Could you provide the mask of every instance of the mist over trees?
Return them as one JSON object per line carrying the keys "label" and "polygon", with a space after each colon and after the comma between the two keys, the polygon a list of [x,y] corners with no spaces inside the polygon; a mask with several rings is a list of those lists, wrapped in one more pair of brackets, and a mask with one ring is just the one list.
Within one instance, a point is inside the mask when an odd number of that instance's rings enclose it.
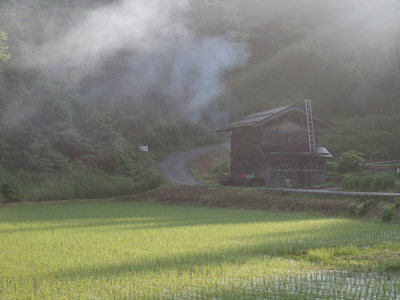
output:
{"label": "mist over trees", "polygon": [[[0,150],[3,169],[20,168],[44,172],[56,172],[84,165],[115,174],[146,176],[135,150],[137,145],[146,144],[160,151],[190,144],[199,144],[210,141],[204,128],[212,129],[246,114],[311,98],[316,112],[334,121],[341,118],[395,113],[400,107],[400,10],[398,2],[390,0],[368,2],[357,0],[331,1],[315,0],[283,1],[263,0],[181,0],[177,1],[111,0],[56,1],[40,0],[3,0],[0,4]],[[380,136],[385,129],[373,127],[376,136]],[[355,148],[346,150],[360,150],[361,140],[352,144]],[[393,129],[390,140],[397,132]],[[393,147],[390,156],[397,152]]]}
{"label": "mist over trees", "polygon": [[[351,116],[392,111],[398,107],[400,88],[400,8],[398,2],[389,0],[367,3],[357,0],[330,2],[318,0],[285,1],[236,0],[194,1],[94,1],[90,0],[61,2],[4,0],[1,5],[1,52],[4,61],[7,55],[7,42],[12,59],[7,63],[2,63],[3,87],[13,97],[23,89],[30,95],[42,82],[51,83],[66,94],[59,97],[61,101],[76,98],[95,102],[94,105],[113,105],[141,118],[156,120],[196,120],[213,116],[211,112],[230,113],[231,119],[247,113],[311,97],[321,114]],[[6,122],[13,122],[10,111],[26,108],[13,108],[7,110]],[[16,116],[15,123],[26,116]]]}
{"label": "mist over trees", "polygon": [[250,0],[245,2],[236,0],[236,16],[238,29],[250,47],[251,54],[248,64],[239,71],[233,73],[229,78],[230,100],[239,106],[234,113],[240,115],[246,111],[251,112],[276,105],[286,104],[309,98],[313,99],[317,111],[328,117],[349,116],[384,113],[398,109],[400,100],[400,79],[398,71],[400,67],[400,7],[396,1],[375,1],[369,2],[353,0],[337,1],[304,0],[300,1],[266,1]]}

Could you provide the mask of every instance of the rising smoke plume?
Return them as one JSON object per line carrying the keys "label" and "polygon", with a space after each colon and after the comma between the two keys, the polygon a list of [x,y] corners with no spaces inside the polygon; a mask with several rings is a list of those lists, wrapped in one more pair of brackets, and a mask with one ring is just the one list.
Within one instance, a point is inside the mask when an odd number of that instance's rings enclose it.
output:
{"label": "rising smoke plume", "polygon": [[218,36],[200,37],[189,30],[185,23],[185,13],[190,3],[185,0],[123,0],[87,11],[84,17],[62,35],[51,37],[27,55],[24,65],[34,69],[49,70],[56,76],[62,77],[72,72],[78,82],[101,71],[105,63],[115,55],[130,53],[131,58],[122,74],[115,74],[111,84],[106,82],[107,91],[101,89],[98,93],[110,93],[114,97],[131,95],[132,101],[143,101],[150,97],[157,97],[159,102],[168,101],[183,115],[192,120],[198,120],[202,108],[208,105],[225,90],[222,81],[224,73],[244,64],[248,56],[245,46],[228,37]]}

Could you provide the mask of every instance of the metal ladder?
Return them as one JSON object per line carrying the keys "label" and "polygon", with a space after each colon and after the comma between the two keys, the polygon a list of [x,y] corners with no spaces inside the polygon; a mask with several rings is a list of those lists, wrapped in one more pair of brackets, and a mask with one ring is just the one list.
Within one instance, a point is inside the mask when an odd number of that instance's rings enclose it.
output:
{"label": "metal ladder", "polygon": [[311,100],[305,100],[306,111],[307,123],[308,134],[309,142],[309,148],[311,153],[315,153],[316,151],[315,137],[313,121],[313,117],[311,104]]}

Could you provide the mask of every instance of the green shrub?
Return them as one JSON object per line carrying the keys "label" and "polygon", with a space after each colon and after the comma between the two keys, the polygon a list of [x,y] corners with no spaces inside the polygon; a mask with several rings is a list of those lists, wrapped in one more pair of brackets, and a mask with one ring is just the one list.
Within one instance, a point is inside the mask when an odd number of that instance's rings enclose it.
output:
{"label": "green shrub", "polygon": [[400,197],[397,197],[395,200],[395,205],[396,207],[400,207]]}
{"label": "green shrub", "polygon": [[363,170],[365,161],[363,157],[364,153],[353,151],[343,152],[339,157],[338,162],[338,169],[339,171],[344,173],[353,172],[357,172]]}
{"label": "green shrub", "polygon": [[20,191],[14,186],[7,183],[1,185],[1,193],[6,203],[18,202],[22,201],[22,197]]}
{"label": "green shrub", "polygon": [[355,212],[356,216],[363,216],[365,213],[367,208],[367,204],[364,202],[362,203],[361,203],[357,205],[356,210]]}
{"label": "green shrub", "polygon": [[212,170],[216,173],[229,173],[230,171],[230,160],[226,159],[224,160],[220,160],[216,161],[214,165],[214,170]]}
{"label": "green shrub", "polygon": [[0,193],[0,204],[5,203],[6,203],[6,199],[4,197],[2,193]]}
{"label": "green shrub", "polygon": [[356,189],[360,187],[361,183],[360,176],[353,174],[349,173],[351,174],[346,174],[342,180],[342,186],[347,189]]}
{"label": "green shrub", "polygon": [[336,162],[332,161],[327,161],[326,164],[327,170],[330,171],[337,171],[338,169],[338,164]]}
{"label": "green shrub", "polygon": [[393,204],[387,204],[384,208],[382,212],[382,213],[381,217],[383,222],[390,222],[392,219],[394,215],[395,205]]}
{"label": "green shrub", "polygon": [[357,182],[359,186],[359,189],[363,191],[373,190],[374,188],[374,184],[376,175],[372,174],[368,174],[363,176],[358,176],[358,180]]}
{"label": "green shrub", "polygon": [[138,192],[153,189],[159,187],[164,181],[164,179],[162,175],[158,172],[153,172],[146,177],[144,181],[143,180],[138,183],[142,186],[136,191]]}
{"label": "green shrub", "polygon": [[382,191],[384,191],[394,187],[396,182],[396,178],[395,175],[391,174],[383,173],[382,174],[375,176],[373,182],[372,187],[373,185],[373,190]]}
{"label": "green shrub", "polygon": [[350,202],[347,207],[347,212],[350,217],[352,217],[356,216],[357,208],[357,203],[353,201],[354,202]]}
{"label": "green shrub", "polygon": [[347,212],[350,217],[360,217],[364,215],[366,211],[367,207],[367,205],[365,202],[357,204],[357,202],[353,201],[349,203],[347,207]]}
{"label": "green shrub", "polygon": [[348,173],[350,174],[346,174],[342,180],[342,186],[346,189],[352,190],[369,191],[386,191],[395,188],[396,179],[393,174],[383,173],[358,174]]}

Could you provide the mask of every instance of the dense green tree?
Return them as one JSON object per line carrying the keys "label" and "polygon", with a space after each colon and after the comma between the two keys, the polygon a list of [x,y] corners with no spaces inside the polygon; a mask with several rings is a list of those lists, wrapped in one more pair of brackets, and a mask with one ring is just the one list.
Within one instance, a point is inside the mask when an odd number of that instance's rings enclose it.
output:
{"label": "dense green tree", "polygon": [[363,170],[365,161],[363,157],[364,153],[353,151],[343,152],[339,157],[338,162],[338,167],[339,171],[346,173],[349,172],[358,172]]}

